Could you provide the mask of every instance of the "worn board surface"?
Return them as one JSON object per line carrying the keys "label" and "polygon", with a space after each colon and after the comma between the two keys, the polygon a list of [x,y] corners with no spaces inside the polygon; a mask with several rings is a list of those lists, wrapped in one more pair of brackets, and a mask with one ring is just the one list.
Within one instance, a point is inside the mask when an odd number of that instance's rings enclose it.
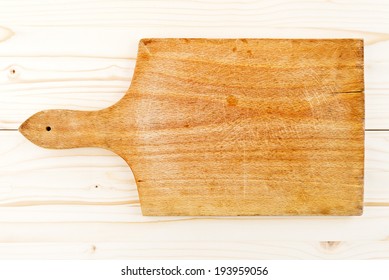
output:
{"label": "worn board surface", "polygon": [[144,39],[140,41],[135,72],[128,92],[118,103],[106,109],[90,112],[54,110],[37,113],[22,124],[20,131],[33,142],[46,148],[101,147],[111,150],[125,159],[132,169],[137,183],[143,215],[359,215],[362,211],[363,194],[364,122],[363,41],[346,39],[320,40],[278,39]]}

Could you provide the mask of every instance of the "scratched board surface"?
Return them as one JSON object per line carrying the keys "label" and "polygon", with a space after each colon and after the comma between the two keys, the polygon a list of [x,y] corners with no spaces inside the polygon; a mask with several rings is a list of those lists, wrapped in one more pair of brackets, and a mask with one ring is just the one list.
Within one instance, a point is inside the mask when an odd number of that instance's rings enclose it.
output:
{"label": "scratched board surface", "polygon": [[126,160],[134,174],[138,188],[143,215],[358,215],[362,213],[363,191],[364,119],[363,40],[243,39],[142,39],[139,44],[138,58],[130,88],[121,100],[109,108],[97,111],[46,110],[34,115],[21,125],[20,131],[34,143],[47,148],[99,147],[112,150]]}

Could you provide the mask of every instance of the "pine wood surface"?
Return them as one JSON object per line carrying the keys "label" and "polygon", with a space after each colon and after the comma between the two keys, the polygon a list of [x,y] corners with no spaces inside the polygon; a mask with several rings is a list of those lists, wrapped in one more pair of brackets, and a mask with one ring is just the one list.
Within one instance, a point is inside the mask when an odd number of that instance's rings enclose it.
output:
{"label": "pine wood surface", "polygon": [[[387,92],[389,85],[386,73],[389,66],[388,46],[389,32],[388,4],[384,1],[352,1],[340,2],[318,1],[303,2],[295,1],[173,1],[71,1],[65,2],[27,1],[1,1],[0,6],[0,127],[0,166],[0,258],[269,258],[273,259],[288,258],[388,258],[389,214],[388,169],[389,114]],[[310,38],[363,38],[365,42],[366,141],[365,170],[365,208],[362,217],[239,217],[235,218],[215,217],[211,218],[171,217],[142,217],[133,178],[124,161],[109,151],[94,148],[67,150],[44,150],[26,141],[16,130],[25,119],[37,111],[48,109],[96,110],[109,106],[121,98],[129,86],[134,67],[138,40],[143,37],[183,37]]]}

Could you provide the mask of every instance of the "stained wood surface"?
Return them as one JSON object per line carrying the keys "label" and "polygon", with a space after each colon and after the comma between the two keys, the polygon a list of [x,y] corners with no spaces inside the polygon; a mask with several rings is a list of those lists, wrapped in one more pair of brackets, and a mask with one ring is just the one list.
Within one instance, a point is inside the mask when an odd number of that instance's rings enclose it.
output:
{"label": "stained wood surface", "polygon": [[[24,1],[0,1],[0,56],[0,155],[0,258],[101,258],[203,258],[338,259],[389,259],[388,239],[389,207],[388,177],[389,171],[389,130],[388,67],[389,26],[388,5],[385,1],[304,1],[253,1],[249,2],[223,1],[170,2],[166,1],[80,1],[68,2]],[[350,37],[363,38],[365,42],[366,141],[365,196],[364,213],[361,217],[298,217],[208,218],[142,217],[136,191],[134,179],[124,161],[109,151],[98,149],[50,150],[42,149],[25,140],[16,130],[23,121],[37,111],[53,108],[80,110],[97,110],[108,106],[121,98],[129,86],[134,67],[138,40],[143,37],[204,37],[343,38]]]}
{"label": "stained wood surface", "polygon": [[202,215],[361,215],[363,199],[364,118],[363,40],[337,39],[332,40],[276,39],[185,39],[144,39],[140,40],[137,62],[130,88],[122,99],[108,108],[97,111],[48,110],[37,113],[24,122],[19,130],[28,139],[39,146],[50,148],[98,147],[109,149],[123,158],[130,166],[136,180],[143,215],[181,215],[191,216]]}

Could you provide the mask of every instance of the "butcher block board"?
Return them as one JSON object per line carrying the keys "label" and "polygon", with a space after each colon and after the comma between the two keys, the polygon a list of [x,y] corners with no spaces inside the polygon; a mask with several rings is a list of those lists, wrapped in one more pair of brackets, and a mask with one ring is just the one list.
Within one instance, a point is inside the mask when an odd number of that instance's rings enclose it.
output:
{"label": "butcher block board", "polygon": [[142,39],[139,44],[137,62],[131,85],[124,97],[111,107],[97,111],[50,110],[37,113],[23,123],[19,129],[31,142],[46,148],[100,147],[111,150],[123,158],[131,168],[136,179],[143,215],[358,215],[362,214],[364,157],[364,93],[363,70],[363,40],[352,39]]}

